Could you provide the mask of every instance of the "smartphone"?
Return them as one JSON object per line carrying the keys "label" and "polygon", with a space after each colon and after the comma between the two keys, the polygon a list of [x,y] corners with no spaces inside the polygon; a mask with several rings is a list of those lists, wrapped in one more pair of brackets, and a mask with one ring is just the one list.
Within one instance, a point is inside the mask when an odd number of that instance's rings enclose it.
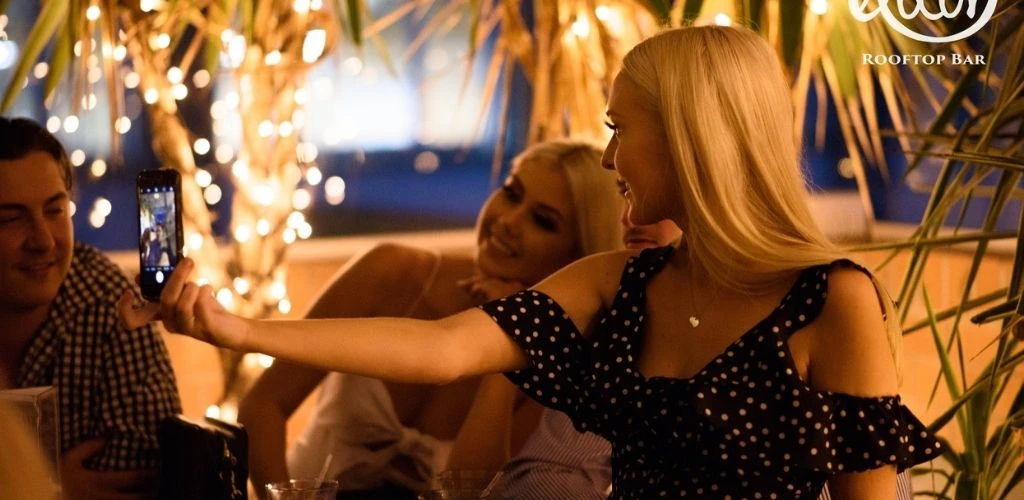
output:
{"label": "smartphone", "polygon": [[139,233],[140,283],[143,298],[153,301],[158,300],[167,280],[182,256],[183,246],[183,231],[181,201],[181,175],[176,171],[171,169],[143,170],[137,177],[136,187],[138,207]]}

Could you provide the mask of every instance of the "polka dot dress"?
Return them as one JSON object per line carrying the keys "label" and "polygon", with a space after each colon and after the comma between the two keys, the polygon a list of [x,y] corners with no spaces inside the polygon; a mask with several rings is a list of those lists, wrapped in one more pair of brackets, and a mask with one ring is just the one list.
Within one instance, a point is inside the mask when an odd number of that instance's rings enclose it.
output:
{"label": "polka dot dress", "polygon": [[507,376],[538,402],[569,414],[578,430],[595,432],[612,442],[613,497],[617,499],[680,498],[730,498],[735,499],[816,498],[830,474],[874,469],[884,464],[895,464],[901,470],[939,455],[941,445],[895,396],[867,398],[815,390],[800,378],[785,342],[790,335],[817,318],[827,297],[828,265],[805,269],[777,308],[691,378],[643,377],[634,361],[643,335],[646,283],[663,267],[672,247],[647,250],[627,262],[613,306],[602,314],[589,339],[582,336],[559,305],[543,293],[529,290],[481,306],[527,353],[532,367]]}

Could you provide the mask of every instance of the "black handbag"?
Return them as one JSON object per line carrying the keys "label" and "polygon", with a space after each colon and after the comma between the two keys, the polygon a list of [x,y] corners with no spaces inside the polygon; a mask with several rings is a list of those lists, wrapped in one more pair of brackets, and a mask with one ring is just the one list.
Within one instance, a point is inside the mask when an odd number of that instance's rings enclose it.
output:
{"label": "black handbag", "polygon": [[242,426],[207,417],[202,421],[193,421],[179,414],[162,420],[158,433],[162,460],[160,470],[158,499],[165,500],[247,500],[248,460],[248,444],[247,433]]}

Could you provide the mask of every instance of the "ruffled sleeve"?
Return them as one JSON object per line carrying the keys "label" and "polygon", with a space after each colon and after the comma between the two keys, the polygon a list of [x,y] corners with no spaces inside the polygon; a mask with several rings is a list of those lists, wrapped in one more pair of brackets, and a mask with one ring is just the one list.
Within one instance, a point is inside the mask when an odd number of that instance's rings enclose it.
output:
{"label": "ruffled sleeve", "polygon": [[507,378],[517,385],[528,395],[543,405],[568,414],[575,421],[580,412],[582,384],[586,377],[585,366],[587,352],[583,337],[563,309],[549,296],[534,290],[525,290],[512,295],[480,306],[518,345],[529,358],[530,368],[506,373]]}

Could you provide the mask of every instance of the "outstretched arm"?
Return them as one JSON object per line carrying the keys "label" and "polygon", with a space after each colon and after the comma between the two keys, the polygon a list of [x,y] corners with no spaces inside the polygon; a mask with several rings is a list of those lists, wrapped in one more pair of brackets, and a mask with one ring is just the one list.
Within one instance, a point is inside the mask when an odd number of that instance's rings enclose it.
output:
{"label": "outstretched arm", "polygon": [[[162,295],[158,310],[124,311],[126,322],[148,320],[158,315],[168,330],[232,349],[261,352],[280,358],[321,368],[395,381],[447,383],[462,377],[519,369],[526,366],[526,358],[514,342],[481,310],[473,309],[434,321],[393,318],[280,321],[258,321],[243,319],[228,312],[214,299],[211,289],[186,281],[195,264],[186,258],[172,275]],[[581,332],[599,311],[605,299],[613,295],[626,253],[609,253],[583,259],[556,273],[536,287],[558,302]]]}

